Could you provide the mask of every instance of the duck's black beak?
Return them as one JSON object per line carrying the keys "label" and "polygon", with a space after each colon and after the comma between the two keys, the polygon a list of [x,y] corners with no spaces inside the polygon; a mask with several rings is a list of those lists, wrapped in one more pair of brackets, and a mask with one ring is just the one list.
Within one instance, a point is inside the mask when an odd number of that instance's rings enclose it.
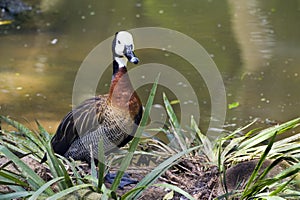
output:
{"label": "duck's black beak", "polygon": [[132,45],[125,45],[124,54],[129,61],[130,62],[136,64],[138,64],[139,60],[135,55],[132,49],[133,49]]}

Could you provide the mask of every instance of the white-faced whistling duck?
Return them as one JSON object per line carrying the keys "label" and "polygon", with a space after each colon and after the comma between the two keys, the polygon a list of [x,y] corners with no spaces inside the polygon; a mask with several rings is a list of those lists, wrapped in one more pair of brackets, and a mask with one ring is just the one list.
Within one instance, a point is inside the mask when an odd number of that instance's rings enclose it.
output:
{"label": "white-faced whistling duck", "polygon": [[[134,47],[132,35],[124,30],[116,33],[115,37],[112,44],[113,60],[113,73],[109,93],[104,95],[100,95],[85,101],[66,115],[60,124],[51,142],[54,152],[68,158],[70,157],[76,160],[83,160],[90,163],[91,159],[91,150],[95,159],[98,159],[98,146],[99,138],[103,140],[105,155],[117,148],[125,145],[132,139],[137,127],[139,124],[142,116],[143,110],[141,102],[137,94],[133,88],[128,75],[126,65],[128,60],[136,65],[139,61],[134,52]],[[46,155],[42,161],[46,161]]]}

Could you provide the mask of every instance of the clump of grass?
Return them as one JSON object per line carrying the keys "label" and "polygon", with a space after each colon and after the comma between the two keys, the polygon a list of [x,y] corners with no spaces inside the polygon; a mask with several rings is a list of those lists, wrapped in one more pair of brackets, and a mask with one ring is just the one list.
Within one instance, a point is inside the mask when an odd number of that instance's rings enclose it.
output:
{"label": "clump of grass", "polygon": [[[157,140],[148,139],[140,142],[140,137],[147,122],[157,87],[158,78],[151,91],[140,126],[136,132],[136,136],[131,143],[127,153],[120,157],[121,164],[116,177],[109,189],[104,183],[104,176],[108,170],[104,162],[99,162],[97,167],[92,161],[91,168],[91,174],[85,174],[78,163],[72,160],[68,160],[63,157],[54,154],[50,143],[51,135],[37,122],[38,131],[33,131],[21,124],[7,117],[0,116],[0,120],[14,127],[16,131],[8,131],[2,130],[0,134],[0,155],[8,159],[7,163],[3,164],[0,169],[0,185],[4,185],[9,188],[9,193],[0,193],[0,199],[10,199],[25,198],[32,199],[45,198],[50,199],[69,198],[71,194],[76,193],[80,196],[93,195],[93,198],[102,199],[138,199],[149,186],[165,187],[172,191],[165,195],[165,199],[174,197],[174,191],[190,199],[195,199],[192,195],[175,185],[164,183],[155,183],[159,177],[182,158],[201,154],[206,156],[208,163],[218,166],[220,172],[221,182],[224,192],[216,199],[299,199],[300,193],[295,188],[299,181],[296,177],[300,170],[300,147],[299,143],[300,133],[281,140],[275,140],[276,136],[284,133],[288,130],[294,129],[300,122],[300,117],[282,124],[261,130],[253,129],[243,135],[237,134],[248,129],[254,122],[244,127],[240,128],[213,141],[209,140],[199,129],[195,120],[191,116],[191,126],[187,131],[182,128],[167,97],[163,93],[163,98],[169,121],[168,128],[162,128],[158,130],[166,133],[172,140],[169,145]],[[149,155],[165,159],[141,180],[135,187],[121,196],[117,196],[116,192],[124,173],[132,160],[134,154]],[[244,188],[228,191],[226,184],[226,169],[238,163],[257,158],[258,161]],[[52,175],[51,180],[44,180],[35,171],[25,164],[22,158],[28,156],[39,162],[46,151],[48,160],[44,167],[49,170]],[[272,169],[279,165],[283,160],[289,165],[286,169],[271,179],[267,176]],[[138,143],[146,142],[160,151],[146,152],[137,151]],[[103,148],[103,143],[99,140],[99,147],[98,160],[104,161]],[[267,160],[272,160],[271,165],[262,170],[262,164]],[[8,170],[7,166],[13,163],[19,171]]]}
{"label": "clump of grass", "polygon": [[[241,136],[236,134],[249,128],[255,121],[244,127],[240,128],[228,135],[221,137],[215,141],[211,141],[201,133],[193,120],[192,121],[192,127],[197,133],[199,142],[200,140],[204,147],[200,149],[207,157],[208,161],[218,166],[221,176],[221,183],[226,194],[220,195],[219,199],[286,199],[299,199],[300,195],[296,188],[299,188],[300,182],[299,178],[300,166],[300,156],[299,158],[300,148],[299,141],[300,137],[300,133],[288,137],[280,140],[275,140],[276,136],[284,133],[289,130],[294,129],[300,124],[300,117],[280,125],[276,125],[262,130],[254,129]],[[236,165],[236,164],[245,162],[256,159],[257,163],[252,173],[247,180],[247,184],[243,187],[235,190],[229,191],[227,187],[226,178],[226,168]],[[269,177],[271,170],[278,167],[283,163],[285,163],[287,168],[273,177]],[[262,167],[263,163],[271,161],[271,164],[265,168]],[[243,176],[243,174],[236,174],[236,176]]]}
{"label": "clump of grass", "polygon": [[[177,141],[175,146],[169,146],[176,152],[189,149],[188,144],[201,145],[193,151],[193,155],[201,154],[206,156],[208,163],[218,166],[220,174],[220,184],[225,194],[219,194],[218,199],[250,199],[255,198],[270,199],[271,197],[275,199],[299,199],[300,195],[299,189],[300,185],[300,177],[299,173],[300,169],[300,133],[288,137],[284,139],[275,140],[276,136],[283,134],[299,126],[300,122],[300,118],[294,119],[279,125],[276,125],[262,130],[256,129],[251,130],[242,135],[240,133],[250,129],[251,126],[256,123],[256,120],[242,128],[239,128],[231,133],[227,133],[212,141],[201,132],[192,116],[190,130],[183,130],[180,126],[172,108],[165,94],[164,99],[165,105],[170,121],[169,129],[165,129],[164,132],[174,134],[173,138]],[[226,169],[239,163],[252,160],[257,159],[257,164],[244,187],[238,190],[228,191],[226,184]],[[272,177],[269,176],[272,170],[282,165],[282,163],[286,163],[286,169]],[[268,161],[272,163],[267,167],[263,169],[262,164]],[[196,134],[196,139],[191,136]]]}

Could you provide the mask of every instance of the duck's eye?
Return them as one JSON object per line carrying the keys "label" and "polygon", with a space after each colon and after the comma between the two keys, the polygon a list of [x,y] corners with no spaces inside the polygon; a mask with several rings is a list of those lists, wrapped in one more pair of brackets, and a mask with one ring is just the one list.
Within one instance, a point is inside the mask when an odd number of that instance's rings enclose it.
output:
{"label": "duck's eye", "polygon": [[118,42],[117,40],[118,44],[122,44],[121,43],[118,39]]}

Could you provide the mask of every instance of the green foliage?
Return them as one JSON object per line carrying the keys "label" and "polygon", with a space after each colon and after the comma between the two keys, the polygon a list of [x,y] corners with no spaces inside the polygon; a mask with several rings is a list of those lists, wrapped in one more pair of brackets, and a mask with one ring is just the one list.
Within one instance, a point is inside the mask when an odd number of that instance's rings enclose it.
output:
{"label": "green foliage", "polygon": [[[299,180],[298,183],[294,181],[297,174],[299,175],[300,168],[299,153],[300,148],[299,143],[300,133],[294,135],[281,140],[275,140],[276,136],[285,132],[298,126],[300,122],[300,117],[282,124],[273,126],[260,131],[256,130],[252,130],[242,136],[236,136],[236,132],[240,132],[242,130],[246,130],[253,123],[236,131],[232,134],[225,138],[221,138],[221,143],[220,168],[222,170],[224,169],[224,165],[233,165],[245,161],[255,159],[259,159],[255,168],[247,182],[246,187],[242,190],[238,190],[229,192],[227,191],[225,177],[222,177],[224,187],[227,192],[226,199],[250,199],[254,198],[271,199],[283,199],[289,195],[289,199],[299,199],[299,193],[296,197],[293,188],[299,187]],[[270,178],[267,177],[271,170],[279,166],[282,163],[286,163],[289,167],[285,170],[274,177]],[[262,164],[267,160],[272,160],[271,164],[266,168],[260,171]],[[265,145],[265,141],[269,141],[267,145]],[[225,176],[225,170],[223,174]]]}
{"label": "green foliage", "polygon": [[[7,117],[0,116],[0,120],[13,127],[15,131],[8,131],[2,130],[0,136],[0,155],[6,157],[9,161],[0,167],[0,184],[8,187],[11,192],[0,194],[0,199],[8,199],[27,198],[31,200],[41,198],[55,199],[60,198],[69,198],[72,194],[76,193],[80,196],[87,193],[99,195],[93,198],[110,199],[138,199],[145,190],[151,186],[163,187],[172,190],[164,199],[171,199],[176,191],[189,199],[194,199],[191,195],[176,186],[169,184],[156,184],[155,181],[168,169],[177,163],[184,156],[196,154],[206,155],[208,162],[219,167],[225,193],[216,199],[299,199],[300,193],[295,189],[300,180],[296,177],[300,170],[300,148],[299,143],[300,133],[280,140],[275,140],[275,137],[298,126],[300,122],[300,117],[282,124],[261,130],[256,129],[248,131],[242,136],[236,133],[245,132],[255,122],[223,136],[213,142],[201,132],[192,116],[190,130],[184,130],[181,126],[167,97],[163,93],[163,99],[169,119],[168,128],[158,129],[170,136],[172,143],[167,145],[158,140],[153,139],[139,140],[147,123],[157,86],[158,78],[151,91],[141,123],[136,132],[136,136],[131,143],[128,152],[117,158],[122,158],[120,168],[112,186],[108,189],[104,184],[104,176],[108,170],[106,166],[107,162],[103,153],[103,141],[99,141],[97,168],[92,158],[91,175],[85,174],[77,162],[54,154],[50,143],[51,135],[37,122],[38,131],[32,131],[23,125]],[[124,172],[132,161],[134,154],[149,155],[164,158],[164,160],[140,181],[135,187],[118,198],[116,192]],[[254,159],[258,159],[258,163],[243,190],[227,191],[225,176],[227,167],[246,160]],[[29,156],[39,162],[44,155],[45,151],[48,159],[44,165],[52,175],[51,181],[44,181],[35,171],[25,164],[22,158]],[[271,170],[282,162],[286,162],[290,166],[286,169],[272,178],[267,177]],[[138,144],[146,143],[157,149],[152,152],[137,151]],[[272,161],[271,165],[261,171],[262,165],[267,159]],[[15,164],[20,171],[7,170],[7,165]]]}
{"label": "green foliage", "polygon": [[171,105],[164,92],[163,94],[163,98],[165,106],[168,116],[170,120],[170,131],[173,135],[177,142],[178,147],[179,145],[179,150],[177,146],[177,148],[179,151],[183,150],[187,150],[188,146],[188,138],[183,132],[178,119],[177,118],[175,113]]}

